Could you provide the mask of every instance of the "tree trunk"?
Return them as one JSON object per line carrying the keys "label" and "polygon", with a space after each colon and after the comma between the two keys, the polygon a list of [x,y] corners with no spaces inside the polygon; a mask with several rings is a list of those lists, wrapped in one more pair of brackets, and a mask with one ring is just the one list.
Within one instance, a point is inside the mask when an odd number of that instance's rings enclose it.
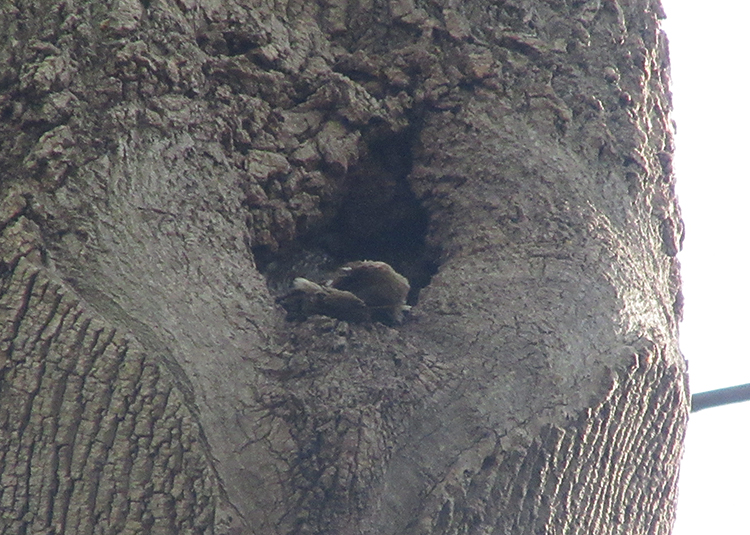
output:
{"label": "tree trunk", "polygon": [[[681,299],[677,259],[682,226],[674,194],[667,53],[658,0],[481,0],[161,1],[19,0],[0,7],[0,467],[0,525],[3,533],[499,534],[663,534],[671,530],[687,406],[686,372],[676,341]],[[349,322],[321,315],[288,321],[276,300],[298,275],[319,282],[339,264],[362,259],[386,261],[411,281],[411,314],[402,322]]]}

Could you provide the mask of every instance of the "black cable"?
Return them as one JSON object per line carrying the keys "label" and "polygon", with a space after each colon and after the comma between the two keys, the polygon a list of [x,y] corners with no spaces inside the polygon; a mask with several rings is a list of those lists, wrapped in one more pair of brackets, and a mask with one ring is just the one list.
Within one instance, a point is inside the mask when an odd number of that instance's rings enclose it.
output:
{"label": "black cable", "polygon": [[692,395],[691,406],[691,412],[695,412],[707,408],[750,400],[750,383],[706,392],[704,392]]}

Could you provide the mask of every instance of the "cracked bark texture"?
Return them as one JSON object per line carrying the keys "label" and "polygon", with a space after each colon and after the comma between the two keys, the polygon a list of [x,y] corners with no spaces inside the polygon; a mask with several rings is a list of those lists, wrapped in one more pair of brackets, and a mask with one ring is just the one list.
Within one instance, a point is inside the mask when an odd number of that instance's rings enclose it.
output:
{"label": "cracked bark texture", "polygon": [[[671,529],[688,400],[685,366],[676,343],[681,300],[677,259],[683,229],[674,195],[667,52],[658,0],[330,0],[310,1],[150,0],[17,0],[0,6],[0,525],[3,533],[524,534],[667,534]],[[282,263],[284,252],[317,236],[335,236],[363,249],[383,236],[396,236],[414,201],[427,215],[423,246],[382,253],[414,281],[421,275],[412,257],[430,250],[438,272],[425,278],[411,316],[402,326],[356,325],[320,316],[290,324],[274,300],[273,270],[256,262],[261,254]],[[325,270],[338,248],[329,238],[327,256],[308,250],[306,271]]]}

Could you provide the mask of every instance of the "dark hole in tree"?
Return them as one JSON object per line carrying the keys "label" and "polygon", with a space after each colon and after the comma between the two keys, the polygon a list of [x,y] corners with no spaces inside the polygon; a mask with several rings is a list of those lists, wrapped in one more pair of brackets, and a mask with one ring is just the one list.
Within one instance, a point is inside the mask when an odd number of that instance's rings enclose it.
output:
{"label": "dark hole in tree", "polygon": [[258,47],[258,46],[250,37],[239,32],[228,31],[223,33],[223,36],[226,43],[228,55],[235,56],[244,54]]}
{"label": "dark hole in tree", "polygon": [[367,140],[368,152],[355,167],[348,172],[341,203],[328,225],[316,232],[312,232],[276,252],[261,248],[253,249],[258,267],[268,280],[269,287],[275,295],[287,290],[295,277],[304,277],[317,282],[323,282],[327,275],[344,263],[357,260],[376,260],[386,262],[410,281],[411,289],[407,303],[412,305],[416,304],[420,290],[428,285],[438,268],[439,250],[426,242],[430,216],[420,204],[408,183],[407,178],[412,166],[411,144],[414,132],[408,131],[403,133],[386,135],[373,135]]}

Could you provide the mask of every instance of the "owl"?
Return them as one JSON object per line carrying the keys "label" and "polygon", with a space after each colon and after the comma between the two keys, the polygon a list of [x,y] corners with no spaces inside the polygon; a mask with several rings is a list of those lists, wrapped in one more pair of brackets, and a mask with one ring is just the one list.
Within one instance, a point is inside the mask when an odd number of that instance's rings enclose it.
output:
{"label": "owl", "polygon": [[354,322],[380,321],[389,324],[400,324],[403,320],[403,314],[411,308],[405,304],[410,288],[408,280],[397,272],[387,263],[378,261],[358,261],[348,263],[336,270],[331,279],[321,285],[301,277],[294,279],[292,290],[278,300],[287,311],[289,320],[300,320],[316,313]]}

